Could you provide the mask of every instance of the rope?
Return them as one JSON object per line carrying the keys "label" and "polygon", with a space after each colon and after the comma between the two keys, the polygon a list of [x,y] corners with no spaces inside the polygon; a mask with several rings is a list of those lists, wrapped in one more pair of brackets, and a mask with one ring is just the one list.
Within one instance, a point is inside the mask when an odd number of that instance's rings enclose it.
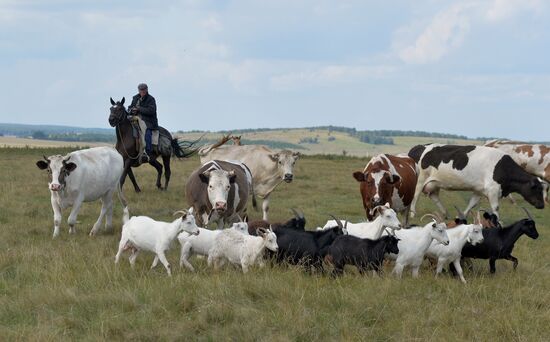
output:
{"label": "rope", "polygon": [[117,126],[116,133],[117,131],[117,136],[120,140],[120,142],[125,152],[127,157],[132,160],[136,160],[140,157],[141,153],[138,151],[137,155],[134,157],[130,156],[130,155],[127,150],[126,147],[123,142],[122,134],[119,127],[120,123]]}

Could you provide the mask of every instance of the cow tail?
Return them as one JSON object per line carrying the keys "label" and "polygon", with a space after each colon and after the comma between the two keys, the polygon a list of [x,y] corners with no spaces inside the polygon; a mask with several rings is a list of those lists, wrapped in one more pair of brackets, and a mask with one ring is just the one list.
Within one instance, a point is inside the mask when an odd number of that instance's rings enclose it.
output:
{"label": "cow tail", "polygon": [[129,212],[127,199],[125,198],[120,182],[117,182],[117,191],[118,197],[123,207],[123,225],[127,223],[129,220],[129,216],[130,216]]}

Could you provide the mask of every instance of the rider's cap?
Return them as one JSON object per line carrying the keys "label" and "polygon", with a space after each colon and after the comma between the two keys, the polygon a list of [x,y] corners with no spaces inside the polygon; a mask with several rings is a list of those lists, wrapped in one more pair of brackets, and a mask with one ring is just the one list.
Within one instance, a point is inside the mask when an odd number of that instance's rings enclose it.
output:
{"label": "rider's cap", "polygon": [[147,90],[148,88],[147,84],[143,83],[140,83],[138,86],[138,90]]}

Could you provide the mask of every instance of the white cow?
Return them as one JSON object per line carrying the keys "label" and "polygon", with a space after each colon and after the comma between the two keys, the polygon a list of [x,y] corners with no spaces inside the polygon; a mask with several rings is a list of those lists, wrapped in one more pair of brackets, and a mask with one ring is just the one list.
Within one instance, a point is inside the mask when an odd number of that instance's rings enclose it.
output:
{"label": "white cow", "polygon": [[269,197],[272,192],[283,180],[287,183],[292,182],[294,166],[301,153],[288,150],[275,152],[263,145],[246,145],[242,146],[234,145],[216,146],[220,143],[204,147],[198,152],[202,164],[214,160],[219,160],[238,161],[244,163],[250,170],[252,174],[254,187],[254,193],[259,197],[263,199],[262,206],[264,220],[268,221]]}
{"label": "white cow", "polygon": [[63,209],[72,207],[68,220],[69,228],[69,233],[76,233],[75,225],[77,221],[77,216],[83,202],[91,202],[100,199],[102,203],[100,215],[90,231],[90,237],[97,233],[104,218],[106,231],[112,231],[113,193],[117,190],[126,218],[129,214],[126,200],[120,188],[119,182],[123,169],[123,158],[116,150],[110,147],[98,147],[71,152],[65,156],[55,155],[39,160],[36,164],[41,170],[47,170],[50,178],[49,187],[51,194],[51,202],[54,215],[54,238],[59,235]]}

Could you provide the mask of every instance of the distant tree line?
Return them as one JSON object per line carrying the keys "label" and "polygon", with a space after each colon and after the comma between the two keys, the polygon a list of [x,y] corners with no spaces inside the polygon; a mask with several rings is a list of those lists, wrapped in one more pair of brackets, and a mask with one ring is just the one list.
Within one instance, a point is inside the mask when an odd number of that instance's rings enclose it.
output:
{"label": "distant tree line", "polygon": [[116,142],[116,138],[114,134],[92,133],[67,133],[51,134],[47,134],[42,131],[34,131],[31,135],[33,139],[50,140],[57,141],[80,142]]}

